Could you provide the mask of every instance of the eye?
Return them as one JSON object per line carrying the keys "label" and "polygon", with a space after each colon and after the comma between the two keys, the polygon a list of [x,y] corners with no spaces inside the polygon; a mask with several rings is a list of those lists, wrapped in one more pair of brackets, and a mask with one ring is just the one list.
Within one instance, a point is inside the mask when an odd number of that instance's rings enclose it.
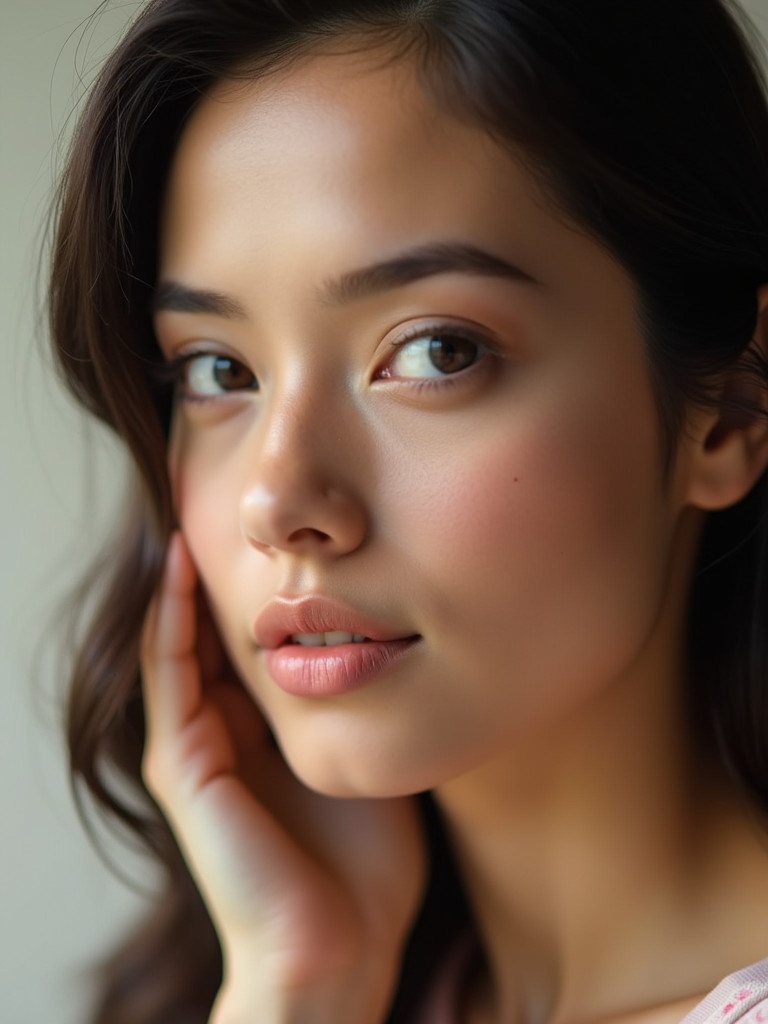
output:
{"label": "eye", "polygon": [[380,376],[386,378],[438,378],[453,375],[469,368],[480,360],[486,353],[484,346],[470,336],[448,328],[443,328],[423,330],[411,340],[398,342],[396,354],[381,372]]}
{"label": "eye", "polygon": [[181,386],[182,396],[193,400],[217,397],[234,392],[258,391],[259,387],[258,381],[253,372],[241,362],[229,356],[210,353],[193,353],[181,356],[176,366],[176,377]]}

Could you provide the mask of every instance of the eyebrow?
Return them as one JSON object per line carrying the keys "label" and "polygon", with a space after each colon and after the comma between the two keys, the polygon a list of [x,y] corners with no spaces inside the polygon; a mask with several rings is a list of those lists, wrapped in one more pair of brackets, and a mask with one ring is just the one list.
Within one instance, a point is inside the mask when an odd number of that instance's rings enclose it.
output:
{"label": "eyebrow", "polygon": [[222,292],[192,288],[175,281],[164,281],[159,284],[153,297],[152,308],[153,313],[165,311],[196,314],[209,314],[227,319],[242,320],[247,319],[247,311],[236,299]]}
{"label": "eyebrow", "polygon": [[[344,304],[396,289],[426,278],[451,273],[459,273],[500,278],[529,283],[536,283],[532,277],[509,261],[470,244],[457,242],[439,242],[420,246],[383,261],[343,274],[339,277],[325,281],[320,289],[321,301],[332,304]],[[152,305],[154,313],[165,311],[214,315],[225,319],[244,320],[249,317],[245,307],[233,296],[221,292],[190,287],[175,281],[163,281],[157,288]]]}
{"label": "eyebrow", "polygon": [[459,273],[504,278],[522,282],[535,283],[533,278],[512,263],[470,244],[457,242],[439,242],[421,246],[376,264],[344,274],[338,278],[325,282],[321,292],[326,301],[337,303],[351,302],[401,287],[425,278],[452,273]]}

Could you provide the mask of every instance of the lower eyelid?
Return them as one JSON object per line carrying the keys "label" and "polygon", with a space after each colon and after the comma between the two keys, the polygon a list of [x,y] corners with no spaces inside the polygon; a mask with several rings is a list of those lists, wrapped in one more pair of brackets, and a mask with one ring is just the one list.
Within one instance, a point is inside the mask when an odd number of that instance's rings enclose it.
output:
{"label": "lower eyelid", "polygon": [[441,395],[447,397],[452,394],[459,394],[464,390],[476,388],[492,376],[497,362],[493,352],[487,352],[468,368],[453,374],[428,377],[380,377],[372,382],[375,386],[393,389],[397,393],[415,396],[432,394],[437,400]]}

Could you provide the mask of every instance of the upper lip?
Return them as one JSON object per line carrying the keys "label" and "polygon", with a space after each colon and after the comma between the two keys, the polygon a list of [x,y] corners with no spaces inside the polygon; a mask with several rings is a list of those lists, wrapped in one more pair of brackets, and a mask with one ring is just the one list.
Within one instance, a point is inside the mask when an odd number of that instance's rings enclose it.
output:
{"label": "upper lip", "polygon": [[296,634],[314,634],[341,631],[364,636],[373,641],[384,642],[412,637],[416,635],[389,628],[357,611],[342,602],[323,595],[308,594],[293,598],[279,596],[270,601],[256,618],[253,629],[253,635],[256,642],[262,648],[273,649],[279,647]]}

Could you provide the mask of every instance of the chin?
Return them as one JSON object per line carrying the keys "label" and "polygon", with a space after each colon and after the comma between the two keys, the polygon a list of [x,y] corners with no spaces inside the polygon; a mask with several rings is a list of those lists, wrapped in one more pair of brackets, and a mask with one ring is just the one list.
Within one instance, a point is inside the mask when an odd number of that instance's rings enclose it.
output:
{"label": "chin", "polygon": [[388,799],[411,796],[432,788],[435,783],[433,774],[424,770],[425,766],[405,765],[397,758],[377,756],[370,751],[363,751],[361,757],[336,748],[331,752],[320,750],[316,746],[312,751],[292,749],[290,744],[283,744],[278,740],[285,759],[294,775],[308,788],[324,796],[342,799]]}

